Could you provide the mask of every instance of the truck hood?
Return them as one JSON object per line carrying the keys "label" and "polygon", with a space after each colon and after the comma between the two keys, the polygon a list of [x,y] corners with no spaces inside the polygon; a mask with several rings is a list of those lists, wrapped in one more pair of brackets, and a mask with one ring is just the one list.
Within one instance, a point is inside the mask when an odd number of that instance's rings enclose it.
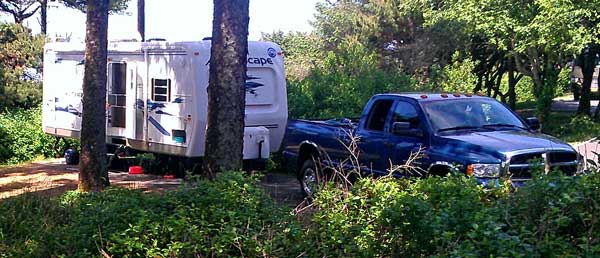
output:
{"label": "truck hood", "polygon": [[509,152],[532,149],[559,150],[565,150],[574,151],[571,146],[551,136],[525,131],[510,130],[508,131],[497,131],[475,132],[470,132],[462,134],[444,135],[439,137],[442,144],[455,145],[460,146],[461,154],[469,156],[476,153],[480,158],[482,154],[487,154],[493,157],[502,159]]}

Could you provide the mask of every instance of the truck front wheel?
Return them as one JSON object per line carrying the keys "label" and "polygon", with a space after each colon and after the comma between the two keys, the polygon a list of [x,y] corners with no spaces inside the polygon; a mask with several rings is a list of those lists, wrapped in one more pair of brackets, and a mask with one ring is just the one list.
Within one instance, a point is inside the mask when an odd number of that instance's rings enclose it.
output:
{"label": "truck front wheel", "polygon": [[300,182],[301,189],[304,197],[311,199],[313,195],[316,191],[318,187],[320,180],[319,176],[318,169],[313,159],[307,159],[303,164],[300,169],[298,174],[298,178]]}

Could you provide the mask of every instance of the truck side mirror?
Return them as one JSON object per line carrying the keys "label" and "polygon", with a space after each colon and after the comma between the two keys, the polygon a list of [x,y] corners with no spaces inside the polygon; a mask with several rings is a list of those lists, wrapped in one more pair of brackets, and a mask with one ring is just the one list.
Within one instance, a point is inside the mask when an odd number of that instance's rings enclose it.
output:
{"label": "truck side mirror", "polygon": [[538,118],[534,117],[528,117],[527,119],[526,117],[526,122],[530,129],[535,130],[539,130],[541,126],[539,121]]}
{"label": "truck side mirror", "polygon": [[411,128],[411,126],[409,122],[394,122],[392,125],[392,133],[395,135],[408,136],[417,137],[421,137],[423,136],[423,132],[421,129],[417,128]]}

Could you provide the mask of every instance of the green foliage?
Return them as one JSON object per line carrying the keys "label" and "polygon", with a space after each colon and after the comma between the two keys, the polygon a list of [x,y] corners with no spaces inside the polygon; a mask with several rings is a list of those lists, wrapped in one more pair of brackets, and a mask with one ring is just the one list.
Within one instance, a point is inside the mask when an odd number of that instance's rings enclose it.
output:
{"label": "green foliage", "polygon": [[288,92],[289,112],[291,117],[308,118],[356,117],[360,115],[365,104],[372,95],[380,93],[410,91],[413,87],[414,83],[411,78],[401,73],[387,72],[377,67],[378,61],[377,56],[371,53],[361,44],[355,41],[347,41],[339,47],[347,52],[339,54],[329,51],[323,62],[322,67],[315,67],[307,77],[302,80],[288,81]]}
{"label": "green foliage", "polygon": [[213,181],[200,181],[176,191],[163,194],[147,194],[140,191],[112,188],[100,193],[69,192],[56,200],[29,194],[4,200],[0,204],[0,257],[99,257],[101,252],[117,257],[204,257],[208,256],[334,257],[594,257],[600,255],[600,221],[597,216],[600,212],[599,172],[570,178],[555,171],[545,175],[537,171],[527,185],[514,190],[506,180],[496,188],[484,188],[473,178],[457,174],[419,179],[362,178],[349,190],[340,189],[331,184],[327,185],[316,195],[310,211],[299,214],[303,227],[293,217],[277,207],[261,189],[256,178],[248,178],[240,173],[222,173]]}
{"label": "green foliage", "polygon": [[68,222],[69,217],[66,210],[55,201],[50,201],[45,198],[41,198],[32,194],[26,194],[16,198],[12,198],[0,201],[0,257],[50,257],[53,250],[61,246],[59,239],[61,235],[61,225]]}
{"label": "green foliage", "polygon": [[286,73],[286,77],[290,80],[294,81],[301,80],[310,74],[310,72],[313,67],[322,65],[322,53],[319,47],[320,43],[314,34],[310,34],[302,32],[293,32],[285,33],[281,31],[277,31],[269,34],[262,34],[261,40],[275,42],[283,49]]}
{"label": "green foliage", "polygon": [[139,166],[142,166],[143,170],[147,173],[151,171],[155,171],[156,166],[158,165],[156,157],[151,153],[142,153],[137,155],[136,154],[136,159]]}
{"label": "green foliage", "polygon": [[453,57],[453,63],[441,68],[440,77],[442,77],[438,79],[434,79],[434,83],[438,83],[440,88],[442,92],[473,92],[475,86],[477,82],[477,76],[473,72],[477,63],[469,58],[463,60],[459,60],[460,53],[456,52]]}
{"label": "green foliage", "polygon": [[544,127],[546,132],[567,142],[578,142],[585,141],[600,135],[600,124],[594,121],[590,117],[584,116],[579,116],[573,117],[569,114],[559,113],[552,113],[549,120]]}
{"label": "green foliage", "polygon": [[38,158],[52,157],[56,154],[54,148],[55,142],[57,145],[57,150],[63,153],[67,144],[73,147],[77,147],[78,143],[72,140],[56,142],[55,138],[44,133],[41,126],[42,122],[41,113],[41,108],[32,108],[34,109],[7,111],[0,114],[0,164],[5,163],[12,164],[32,160]]}
{"label": "green foliage", "polygon": [[317,4],[314,25],[316,34],[322,43],[324,51],[333,51],[337,54],[343,53],[338,46],[349,40],[355,40],[361,43],[369,52],[377,53],[379,60],[378,67],[386,70],[413,74],[417,78],[427,77],[429,67],[435,64],[443,66],[451,59],[451,55],[457,50],[464,48],[467,37],[462,33],[460,25],[450,20],[444,20],[429,26],[424,26],[427,7],[411,2],[397,0],[379,1],[361,1],[343,0],[341,1],[329,1]]}
{"label": "green foliage", "polygon": [[364,179],[358,182],[348,193],[336,188],[328,187],[318,195],[315,201],[317,211],[312,217],[312,223],[307,231],[308,239],[317,244],[311,251],[309,256],[362,257],[418,257],[436,255],[447,256],[477,227],[488,227],[496,218],[496,214],[491,210],[495,199],[506,196],[506,188],[487,190],[478,185],[474,179],[461,176],[451,176],[447,178],[433,177],[423,180],[404,180],[386,179],[382,180]]}
{"label": "green foliage", "polygon": [[59,200],[27,195],[0,202],[0,256],[15,257],[98,257],[101,250],[115,257],[201,257],[214,256],[221,257],[242,256],[253,257],[266,255],[273,256],[285,256],[285,246],[291,246],[297,241],[301,231],[290,216],[277,208],[258,186],[256,178],[248,178],[240,173],[222,173],[213,181],[200,181],[194,186],[163,194],[146,194],[141,191],[111,188],[99,193],[68,192]]}
{"label": "green foliage", "polygon": [[[122,12],[126,10],[130,0],[110,0],[109,5],[109,9],[111,13],[118,13]],[[87,6],[87,0],[63,0],[62,3],[67,7],[77,9],[83,12],[86,12]]]}
{"label": "green foliage", "polygon": [[41,36],[32,36],[30,30],[19,24],[0,23],[0,110],[7,108],[29,108],[38,106],[41,101],[42,95],[41,83],[38,77],[41,66],[41,59],[43,48],[44,38]]}
{"label": "green foliage", "polygon": [[446,178],[432,177],[420,180],[362,179],[349,192],[328,186],[315,199],[316,212],[311,216],[312,222],[306,231],[305,239],[310,243],[303,247],[309,257],[535,257],[586,257],[597,256],[600,251],[600,244],[595,240],[600,234],[598,216],[600,195],[596,189],[600,179],[600,173],[577,177],[566,177],[557,172],[542,176],[537,176],[524,187],[512,191],[508,183],[493,189],[486,189],[478,185],[474,179],[454,174]]}

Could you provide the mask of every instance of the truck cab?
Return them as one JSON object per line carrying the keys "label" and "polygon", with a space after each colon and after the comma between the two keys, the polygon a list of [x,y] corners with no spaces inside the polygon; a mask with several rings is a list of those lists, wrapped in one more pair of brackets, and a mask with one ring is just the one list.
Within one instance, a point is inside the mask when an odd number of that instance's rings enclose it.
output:
{"label": "truck cab", "polygon": [[[514,183],[519,184],[531,178],[531,160],[536,161],[547,170],[558,169],[568,174],[575,174],[580,167],[580,157],[571,146],[555,138],[538,132],[540,125],[536,118],[522,119],[503,104],[492,98],[467,94],[382,94],[371,97],[358,121],[342,120],[309,121],[303,120],[290,121],[284,143],[284,160],[295,163],[300,182],[304,192],[309,195],[311,190],[306,188],[314,177],[310,175],[311,165],[309,160],[320,160],[314,163],[314,168],[337,167],[351,154],[346,146],[352,141],[356,142],[360,171],[376,175],[386,175],[394,165],[404,164],[417,153],[421,154],[411,165],[424,174],[437,175],[445,175],[452,171],[457,171],[476,178],[483,184],[495,183],[499,177],[509,177]],[[410,170],[405,170],[396,174],[400,176],[411,176]]]}

